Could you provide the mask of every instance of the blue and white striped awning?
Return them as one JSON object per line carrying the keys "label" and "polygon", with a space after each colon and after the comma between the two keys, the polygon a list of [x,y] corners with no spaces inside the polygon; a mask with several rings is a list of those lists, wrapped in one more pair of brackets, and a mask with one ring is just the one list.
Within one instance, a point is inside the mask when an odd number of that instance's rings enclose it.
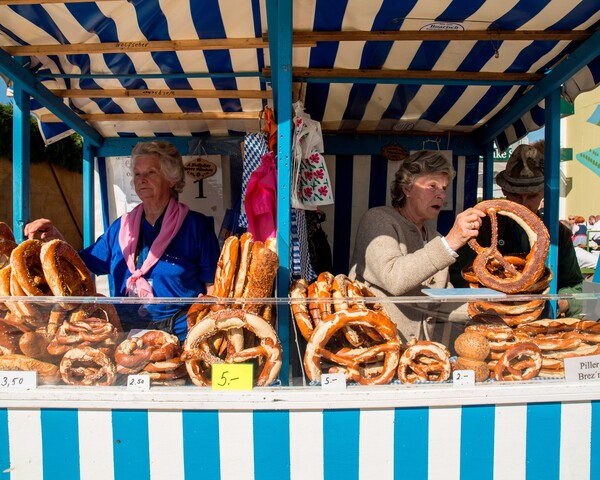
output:
{"label": "blue and white striped awning", "polygon": [[[534,97],[535,88],[562,88],[563,96],[571,101],[581,92],[594,88],[600,81],[600,41],[596,35],[600,19],[599,0],[361,0],[293,0],[293,68],[294,92],[303,100],[310,117],[321,121],[325,131],[371,133],[415,131],[437,133],[490,135],[502,148],[544,124],[544,101]],[[259,130],[259,113],[270,100],[270,56],[276,48],[269,49],[267,21],[267,0],[107,0],[87,3],[80,0],[0,0],[0,67],[16,84],[21,80],[6,58],[28,57],[25,69],[54,95],[104,137],[192,136],[204,134],[221,135]],[[42,102],[33,101],[32,110],[40,120],[48,143],[71,131]],[[535,99],[531,108],[513,120],[506,113],[523,97]],[[581,63],[574,72],[565,67],[564,78],[554,72],[573,57]],[[495,121],[506,123],[493,128]]]}

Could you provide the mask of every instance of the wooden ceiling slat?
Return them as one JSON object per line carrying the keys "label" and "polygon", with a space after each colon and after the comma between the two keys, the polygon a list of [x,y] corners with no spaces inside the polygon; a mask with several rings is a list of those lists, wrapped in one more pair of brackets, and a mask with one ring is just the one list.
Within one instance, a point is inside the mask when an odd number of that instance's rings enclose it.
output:
{"label": "wooden ceiling slat", "polygon": [[[219,112],[171,113],[133,113],[111,114],[97,113],[99,114],[82,114],[78,116],[82,119],[89,122],[112,121],[110,122],[127,121],[145,121],[168,120],[184,120],[188,121],[199,120],[258,120],[261,113],[260,111],[248,112]],[[40,121],[50,123],[57,123],[63,121],[53,114],[41,115]]]}
{"label": "wooden ceiling slat", "polygon": [[[348,69],[332,68],[334,69],[314,68],[307,68],[293,67],[292,72],[293,77],[306,78],[315,77],[326,78],[365,78],[398,79],[417,79],[421,78],[425,79],[448,80],[455,79],[459,80],[506,81],[537,82],[543,78],[544,74],[532,73],[492,72],[431,71],[411,70],[390,70]],[[271,68],[263,68],[263,76],[268,78],[271,74]]]}
{"label": "wooden ceiling slat", "polygon": [[56,89],[50,91],[55,95],[62,98],[215,98],[230,99],[234,98],[261,99],[268,99],[272,98],[272,91],[246,90],[179,90],[157,89],[142,89],[138,90],[116,89]]}

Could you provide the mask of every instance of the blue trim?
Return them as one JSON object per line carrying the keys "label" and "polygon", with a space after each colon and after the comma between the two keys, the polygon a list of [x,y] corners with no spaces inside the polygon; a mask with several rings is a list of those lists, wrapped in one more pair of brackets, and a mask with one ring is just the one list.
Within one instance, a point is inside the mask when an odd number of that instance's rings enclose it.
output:
{"label": "blue trim", "polygon": [[22,67],[9,55],[4,50],[0,49],[0,72],[7,76],[17,85],[30,95],[35,97],[37,101],[55,114],[65,123],[77,131],[94,145],[98,146],[102,144],[102,138],[100,134],[77,116],[74,112],[63,103],[63,99],[59,98],[54,95],[26,69]]}
{"label": "blue trim", "polygon": [[8,409],[2,407],[0,410],[0,479],[4,480],[10,478],[10,444],[8,424]]}
{"label": "blue trim", "polygon": [[[13,233],[18,244],[25,239],[23,232],[24,227],[30,220],[30,100],[29,95],[16,83],[14,89],[13,114]],[[0,48],[0,63],[2,50]]]}
{"label": "blue trim", "polygon": [[83,245],[86,247],[94,243],[95,238],[94,231],[94,217],[95,207],[94,184],[94,170],[95,148],[86,141],[84,141],[83,152],[82,178],[83,184],[83,221],[84,225],[83,238]]}
{"label": "blue trim", "polygon": [[199,410],[184,410],[182,414],[183,446],[184,470],[185,478],[197,478],[201,471],[202,480],[219,480],[221,473],[218,411],[212,410],[205,411]]}
{"label": "blue trim", "polygon": [[526,480],[558,480],[560,472],[560,444],[561,422],[561,403],[541,403],[539,404],[527,404],[526,451]]}
{"label": "blue trim", "polygon": [[101,156],[97,157],[97,161],[99,180],[101,203],[102,210],[103,230],[104,232],[108,229],[110,222],[108,195],[107,175],[106,166],[106,158]]}
{"label": "blue trim", "polygon": [[78,409],[41,409],[40,414],[42,447],[43,469],[44,478],[59,478],[63,480],[78,480],[80,476],[79,435]]}
{"label": "blue trim", "polygon": [[148,419],[148,412],[145,410],[112,410],[112,417],[113,442],[115,480],[129,480],[133,478],[150,478],[149,438]]}
{"label": "blue trim", "polygon": [[[333,77],[301,76],[293,76],[293,81],[311,84],[324,84],[347,83],[358,85],[359,84],[385,84],[408,85],[433,85],[456,86],[489,86],[512,87],[516,85],[523,85],[527,86],[537,84],[533,81],[519,80],[493,80],[459,79],[446,79],[418,78],[380,78],[358,77]],[[497,96],[497,94],[492,95]]]}
{"label": "blue trim", "polygon": [[[254,477],[263,480],[288,480],[291,478],[290,469],[290,440],[289,411],[256,411],[253,413],[254,457]],[[255,448],[261,445],[268,445],[268,448]]]}
{"label": "blue trim", "polygon": [[351,253],[350,248],[352,216],[352,209],[348,207],[352,204],[353,180],[353,156],[338,155],[336,159],[335,174],[335,188],[334,199],[337,199],[334,205],[335,216],[334,217],[335,246],[333,250],[332,266],[334,275],[348,272]]}
{"label": "blue trim", "polygon": [[352,480],[358,480],[360,419],[360,411],[355,409],[347,410],[323,410],[323,471],[325,480],[337,479]]}
{"label": "blue trim", "polygon": [[493,480],[494,450],[495,406],[491,405],[485,406],[466,406],[462,407],[461,421],[460,464],[461,480]]}
{"label": "blue trim", "polygon": [[428,469],[429,447],[428,435],[429,429],[429,408],[425,407],[395,409],[394,430],[394,479],[399,480],[409,479],[414,480],[428,480]]}
{"label": "blue trim", "polygon": [[490,142],[505,129],[517,121],[548,95],[593,60],[600,55],[600,30],[598,30],[584,42],[574,51],[567,56],[533,88],[516,100],[508,110],[492,119],[479,136],[479,143],[485,144]]}

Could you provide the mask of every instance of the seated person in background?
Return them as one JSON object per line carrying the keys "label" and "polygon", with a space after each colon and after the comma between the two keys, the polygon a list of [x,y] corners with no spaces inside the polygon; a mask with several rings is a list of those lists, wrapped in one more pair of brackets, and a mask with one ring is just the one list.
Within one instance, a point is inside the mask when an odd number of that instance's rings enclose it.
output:
{"label": "seated person in background", "polygon": [[[470,239],[476,236],[484,213],[475,209],[468,209],[458,215],[450,232],[444,238],[435,230],[434,223],[442,208],[445,199],[447,186],[455,174],[452,164],[437,151],[418,151],[404,160],[397,172],[391,188],[392,206],[383,206],[370,209],[363,216],[358,228],[349,277],[363,282],[379,296],[423,295],[422,288],[444,288],[453,286],[449,283],[448,267],[456,261],[456,251]],[[403,341],[414,339],[431,339],[434,335],[435,319],[445,317],[453,321],[467,321],[466,313],[429,311],[430,304],[416,305],[384,303],[383,307],[397,325]],[[453,304],[436,304],[441,310]],[[436,330],[434,339],[442,339]]]}
{"label": "seated person in background", "polygon": [[574,228],[574,233],[572,239],[574,246],[580,246],[586,249],[587,243],[587,226],[585,225],[585,221],[584,217],[580,216],[575,216],[574,225],[573,230]]}
{"label": "seated person in background", "polygon": [[[178,201],[178,194],[183,191],[185,180],[182,158],[175,146],[168,142],[153,141],[138,143],[132,151],[131,165],[135,192],[141,200],[141,204],[111,224],[95,243],[79,252],[87,267],[96,275],[109,274],[110,293],[111,297],[196,297],[207,292],[207,286],[213,283],[219,252],[213,218],[198,212],[190,211],[188,206]],[[186,313],[189,306],[162,304],[130,305],[119,305],[120,320],[126,330],[137,328],[160,329],[173,333],[183,340],[187,333]],[[49,219],[38,219],[25,226],[24,233],[30,239],[36,236],[45,241],[57,238],[62,239],[62,235]]]}
{"label": "seated person in background", "polygon": [[[504,171],[497,173],[496,182],[502,189],[503,193],[508,200],[518,203],[537,213],[544,193],[544,150],[543,141],[535,145],[520,145],[513,151]],[[558,293],[581,293],[583,278],[578,264],[569,228],[560,223],[559,228],[558,255],[558,272],[553,272],[557,277]],[[502,254],[528,253],[530,249],[528,237],[525,232],[515,221],[504,215],[498,215],[498,247]],[[456,286],[468,286],[467,282],[462,278],[461,269],[472,264],[477,254],[466,244],[459,252],[459,259],[451,268],[451,282]],[[573,316],[581,313],[581,301],[558,300],[558,313]],[[490,219],[486,217],[476,239],[480,245],[490,245],[491,237]]]}

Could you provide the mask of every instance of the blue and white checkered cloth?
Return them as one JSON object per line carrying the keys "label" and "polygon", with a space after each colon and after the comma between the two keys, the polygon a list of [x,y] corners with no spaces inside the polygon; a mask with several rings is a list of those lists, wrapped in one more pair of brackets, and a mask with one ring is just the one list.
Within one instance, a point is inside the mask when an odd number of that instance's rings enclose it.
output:
{"label": "blue and white checkered cloth", "polygon": [[306,219],[304,210],[291,208],[290,222],[291,244],[291,278],[295,279],[299,278],[303,278],[310,283],[315,280],[317,276],[311,264],[309,251]]}
{"label": "blue and white checkered cloth", "polygon": [[248,182],[252,173],[260,166],[262,156],[268,152],[268,143],[265,133],[250,133],[245,136],[244,141],[244,150],[242,172],[241,210],[238,222],[238,226],[244,228],[248,228],[248,222],[245,210],[244,202],[246,194]]}

